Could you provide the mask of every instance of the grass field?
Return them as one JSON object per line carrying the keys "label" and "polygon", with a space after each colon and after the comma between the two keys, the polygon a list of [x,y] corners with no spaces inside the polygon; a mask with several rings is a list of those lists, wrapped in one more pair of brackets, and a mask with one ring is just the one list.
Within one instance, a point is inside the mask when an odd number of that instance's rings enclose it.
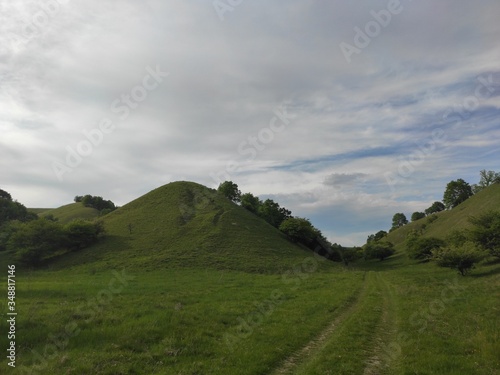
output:
{"label": "grass field", "polygon": [[[177,183],[156,190],[103,218],[109,235],[101,244],[63,257],[36,271],[18,269],[16,273],[16,369],[9,368],[5,357],[0,366],[0,374],[177,374],[430,374],[500,374],[500,262],[487,261],[465,278],[451,270],[409,260],[401,250],[385,261],[361,261],[348,268],[320,258],[290,242],[271,226],[242,209],[195,184]],[[0,284],[7,284],[7,264],[12,263],[12,254],[2,252]],[[7,293],[0,301],[0,311],[7,312]],[[5,333],[0,338],[0,348],[10,347]],[[0,332],[8,332],[7,319],[1,319]]]}

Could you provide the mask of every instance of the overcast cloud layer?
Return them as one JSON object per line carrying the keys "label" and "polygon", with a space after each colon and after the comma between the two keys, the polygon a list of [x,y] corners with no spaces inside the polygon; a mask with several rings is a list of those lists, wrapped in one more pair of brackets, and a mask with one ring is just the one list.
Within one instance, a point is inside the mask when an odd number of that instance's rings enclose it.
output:
{"label": "overcast cloud layer", "polygon": [[473,2],[452,0],[349,1],[105,1],[84,0],[6,1],[0,1],[0,187],[29,207],[57,207],[71,202],[75,195],[88,194],[100,195],[122,205],[159,186],[175,180],[192,180],[214,188],[220,180],[232,179],[243,191],[274,199],[300,216],[307,217],[333,241],[345,245],[362,244],[370,233],[389,228],[393,213],[423,211],[435,200],[440,200],[447,182],[458,177],[476,184],[480,169],[499,170],[500,102],[500,2],[493,0]]}

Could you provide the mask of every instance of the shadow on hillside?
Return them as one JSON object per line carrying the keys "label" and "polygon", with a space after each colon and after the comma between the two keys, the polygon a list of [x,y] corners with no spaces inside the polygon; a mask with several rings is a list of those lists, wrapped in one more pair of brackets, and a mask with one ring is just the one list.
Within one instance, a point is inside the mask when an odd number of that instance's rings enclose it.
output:
{"label": "shadow on hillside", "polygon": [[496,267],[485,271],[483,272],[474,272],[470,273],[470,277],[475,278],[477,278],[489,276],[500,274],[500,266]]}

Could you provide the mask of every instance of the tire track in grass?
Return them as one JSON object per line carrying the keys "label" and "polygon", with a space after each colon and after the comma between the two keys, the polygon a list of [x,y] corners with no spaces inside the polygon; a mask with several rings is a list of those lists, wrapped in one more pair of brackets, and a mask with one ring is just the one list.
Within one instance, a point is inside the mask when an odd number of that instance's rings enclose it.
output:
{"label": "tire track in grass", "polygon": [[349,304],[332,322],[313,339],[310,341],[298,351],[293,354],[284,360],[278,368],[271,373],[273,375],[279,375],[288,374],[301,363],[305,361],[317,351],[325,344],[336,329],[341,325],[343,321],[357,309],[360,302],[366,293],[367,288],[368,278],[365,272],[364,281],[360,291],[357,295],[356,299]]}
{"label": "tire track in grass", "polygon": [[391,359],[389,355],[382,349],[387,346],[387,344],[391,342],[391,338],[395,337],[397,332],[396,325],[396,317],[394,303],[387,283],[383,278],[381,272],[377,272],[376,276],[378,287],[382,294],[382,312],[376,334],[375,338],[373,339],[372,348],[364,370],[363,375],[377,375],[381,374],[389,367]]}

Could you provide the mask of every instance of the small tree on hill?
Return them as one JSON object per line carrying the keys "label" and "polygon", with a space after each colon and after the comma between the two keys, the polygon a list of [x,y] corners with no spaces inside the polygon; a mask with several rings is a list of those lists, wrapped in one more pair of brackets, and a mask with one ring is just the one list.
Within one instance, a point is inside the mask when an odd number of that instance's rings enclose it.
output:
{"label": "small tree on hill", "polygon": [[392,222],[392,226],[391,230],[394,230],[408,224],[408,221],[404,213],[396,213],[393,217]]}
{"label": "small tree on hill", "polygon": [[411,222],[419,220],[425,217],[427,215],[423,212],[414,212],[411,217],[411,221],[413,221]]}
{"label": "small tree on hill", "polygon": [[480,180],[478,184],[473,184],[472,189],[474,193],[475,194],[489,186],[495,183],[499,183],[500,181],[500,173],[494,172],[496,171],[491,171],[481,170],[480,173]]}
{"label": "small tree on hill", "polygon": [[435,213],[440,212],[446,209],[445,205],[441,202],[437,201],[435,201],[429,208],[425,210],[425,214],[427,215],[431,215]]}
{"label": "small tree on hill", "polygon": [[295,242],[299,242],[307,245],[311,243],[316,238],[318,234],[316,230],[308,219],[302,218],[292,218],[288,218],[283,221],[278,229],[287,235]]}
{"label": "small tree on hill", "polygon": [[242,195],[241,196],[241,206],[245,208],[251,212],[255,214],[257,214],[262,203],[259,198],[255,196],[251,193],[246,193]]}
{"label": "small tree on hill", "polygon": [[438,266],[445,267],[457,270],[463,277],[472,270],[476,266],[474,265],[484,259],[488,255],[484,251],[479,249],[473,242],[466,242],[458,246],[451,246],[438,249],[433,252],[433,258],[436,262]]}
{"label": "small tree on hill", "polygon": [[233,181],[224,181],[224,182],[220,184],[217,190],[217,191],[221,193],[227,198],[236,203],[240,202],[241,196],[241,192],[238,188],[238,184],[231,182]]}
{"label": "small tree on hill", "polygon": [[466,200],[474,194],[471,187],[467,182],[462,179],[457,179],[459,180],[452,181],[448,183],[443,197],[443,203],[445,204],[446,208],[450,209],[455,207]]}
{"label": "small tree on hill", "polygon": [[367,239],[367,242],[376,241],[378,241],[385,237],[389,233],[385,232],[387,231],[381,230],[377,232],[377,233],[369,235]]}

